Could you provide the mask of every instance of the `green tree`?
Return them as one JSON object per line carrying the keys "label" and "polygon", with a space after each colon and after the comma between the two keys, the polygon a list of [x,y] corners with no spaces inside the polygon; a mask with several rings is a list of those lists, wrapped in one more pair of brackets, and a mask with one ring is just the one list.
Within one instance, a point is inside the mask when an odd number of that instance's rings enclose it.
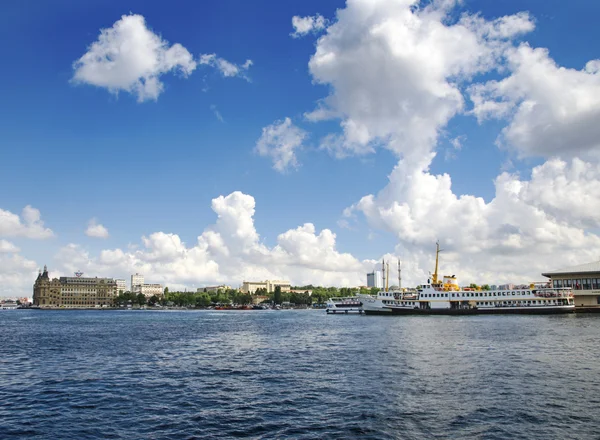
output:
{"label": "green tree", "polygon": [[141,306],[146,304],[146,298],[144,294],[143,293],[139,293],[137,296],[137,303]]}
{"label": "green tree", "polygon": [[155,306],[159,301],[159,297],[155,295],[153,295],[148,301],[148,305],[153,306]]}
{"label": "green tree", "polygon": [[273,300],[275,304],[281,304],[282,302],[282,295],[281,288],[279,285],[275,287]]}
{"label": "green tree", "polygon": [[165,287],[164,290],[164,294],[165,298],[169,293],[169,291],[168,287]]}
{"label": "green tree", "polygon": [[209,294],[205,292],[199,293],[201,294],[196,295],[196,306],[199,307],[206,307],[210,305],[211,303],[211,298]]}

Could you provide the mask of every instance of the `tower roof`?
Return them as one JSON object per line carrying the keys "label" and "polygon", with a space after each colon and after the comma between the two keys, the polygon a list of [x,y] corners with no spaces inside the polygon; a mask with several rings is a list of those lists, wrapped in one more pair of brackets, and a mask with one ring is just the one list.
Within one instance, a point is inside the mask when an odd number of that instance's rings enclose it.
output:
{"label": "tower roof", "polygon": [[589,263],[568,267],[548,272],[542,273],[543,276],[550,277],[558,275],[576,274],[595,273],[600,273],[600,261],[597,261]]}

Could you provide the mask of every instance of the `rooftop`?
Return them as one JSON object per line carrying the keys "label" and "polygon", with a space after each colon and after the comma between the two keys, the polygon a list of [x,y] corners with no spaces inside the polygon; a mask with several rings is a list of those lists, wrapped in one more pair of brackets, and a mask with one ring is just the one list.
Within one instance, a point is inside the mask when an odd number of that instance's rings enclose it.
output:
{"label": "rooftop", "polygon": [[547,277],[551,277],[555,275],[577,274],[588,273],[600,273],[600,261],[596,261],[589,263],[583,264],[560,269],[548,272],[542,273],[542,275]]}

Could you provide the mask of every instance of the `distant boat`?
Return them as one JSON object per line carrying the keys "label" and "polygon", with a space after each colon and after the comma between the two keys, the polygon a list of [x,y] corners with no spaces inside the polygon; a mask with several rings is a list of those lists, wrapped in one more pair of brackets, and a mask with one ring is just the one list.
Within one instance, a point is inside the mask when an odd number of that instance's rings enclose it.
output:
{"label": "distant boat", "polygon": [[0,303],[0,310],[17,310],[18,307],[19,309],[18,303],[10,301],[12,302],[6,302]]}
{"label": "distant boat", "polygon": [[[328,299],[326,303],[326,314],[340,314],[357,313],[361,314],[363,312],[362,305],[362,299],[358,296],[354,296],[350,297],[336,297]],[[369,295],[365,295],[366,298]]]}

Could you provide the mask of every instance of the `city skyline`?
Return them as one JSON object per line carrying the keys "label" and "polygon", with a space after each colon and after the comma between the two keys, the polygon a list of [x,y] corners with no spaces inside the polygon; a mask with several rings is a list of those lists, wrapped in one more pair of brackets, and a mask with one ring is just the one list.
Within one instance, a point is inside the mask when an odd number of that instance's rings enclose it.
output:
{"label": "city skyline", "polygon": [[152,274],[152,282],[177,289],[240,284],[245,280],[288,280],[294,285],[359,286],[383,259],[391,262],[390,281],[397,279],[395,260],[402,259],[402,283],[411,286],[424,282],[434,267],[436,241],[441,242],[440,273],[456,274],[461,284],[540,281],[541,273],[598,260],[600,196],[599,127],[594,123],[600,112],[600,53],[593,43],[600,35],[594,21],[600,6],[591,2],[485,1],[348,0],[242,4],[228,0],[191,4],[175,1],[168,10],[157,1],[110,1],[94,4],[65,0],[35,7],[12,0],[0,6],[6,68],[1,72],[0,235],[0,296],[29,296],[39,269],[48,264],[52,279],[78,272],[126,280],[134,273]]}

